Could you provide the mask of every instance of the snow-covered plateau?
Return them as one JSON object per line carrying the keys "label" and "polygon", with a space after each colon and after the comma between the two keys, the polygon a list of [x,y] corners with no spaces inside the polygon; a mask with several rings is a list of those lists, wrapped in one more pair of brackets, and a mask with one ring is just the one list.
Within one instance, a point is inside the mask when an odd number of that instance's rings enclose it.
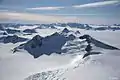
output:
{"label": "snow-covered plateau", "polygon": [[[110,29],[99,31],[100,30],[86,29],[82,29],[77,27],[73,27],[67,26],[62,27],[58,25],[46,28],[45,25],[41,27],[37,25],[33,26],[8,27],[4,27],[4,28],[0,26],[0,80],[120,80],[120,39],[119,34],[120,36],[120,31],[118,30],[112,31],[114,30],[108,30]],[[2,33],[6,33],[5,35]],[[92,26],[94,25],[89,25]],[[99,27],[98,25],[97,28]]]}

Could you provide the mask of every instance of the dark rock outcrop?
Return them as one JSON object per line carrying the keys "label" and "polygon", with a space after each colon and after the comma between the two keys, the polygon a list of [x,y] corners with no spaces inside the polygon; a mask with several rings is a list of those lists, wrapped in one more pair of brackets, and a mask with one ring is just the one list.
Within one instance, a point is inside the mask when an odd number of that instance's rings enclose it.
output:
{"label": "dark rock outcrop", "polygon": [[83,58],[88,57],[86,56],[92,55],[101,54],[101,52],[94,52],[93,53],[91,44],[94,44],[94,46],[99,47],[105,49],[116,50],[120,50],[120,49],[110,45],[104,43],[95,39],[88,35],[84,35],[79,37],[81,39],[86,39],[86,41],[88,44],[86,48],[85,47],[85,51],[88,53],[84,54]]}
{"label": "dark rock outcrop", "polygon": [[49,55],[51,55],[53,53],[61,54],[62,50],[61,50],[65,43],[69,40],[72,40],[76,37],[73,35],[69,35],[68,37],[61,33],[56,33],[58,32],[55,33],[49,36],[43,37],[42,37],[38,35],[37,35],[27,42],[13,49],[16,50],[14,52],[20,49],[24,49],[25,50],[29,52],[27,53],[31,53],[29,54],[33,55],[34,58],[38,58],[40,56],[44,54]]}
{"label": "dark rock outcrop", "polygon": [[36,29],[26,29],[22,32],[29,33],[38,33],[34,30]]}
{"label": "dark rock outcrop", "polygon": [[10,29],[5,29],[5,31],[9,34],[21,33],[20,32],[20,30]]}
{"label": "dark rock outcrop", "polygon": [[70,31],[66,28],[64,28],[62,32],[63,33],[69,33]]}
{"label": "dark rock outcrop", "polygon": [[81,39],[87,39],[85,40],[89,43],[87,44],[91,43],[98,47],[104,48],[105,49],[118,50],[120,49],[113,46],[109,45],[97,40],[96,39],[91,37],[92,36],[87,35],[83,35],[83,36],[78,37]]}
{"label": "dark rock outcrop", "polygon": [[11,36],[1,37],[0,38],[0,42],[3,43],[13,43],[22,42],[27,40],[29,39],[19,37],[16,35]]}

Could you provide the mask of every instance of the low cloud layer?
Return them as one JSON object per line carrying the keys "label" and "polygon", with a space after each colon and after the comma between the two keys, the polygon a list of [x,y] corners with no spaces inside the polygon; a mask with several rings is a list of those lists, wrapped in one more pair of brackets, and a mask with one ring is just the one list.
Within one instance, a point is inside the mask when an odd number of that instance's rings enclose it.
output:
{"label": "low cloud layer", "polygon": [[55,16],[44,15],[29,13],[24,13],[10,12],[1,12],[0,15],[0,20],[18,20],[31,21],[44,22],[48,23],[61,22],[73,22],[77,21],[77,18],[75,17],[69,17],[61,16],[57,16],[53,15]]}
{"label": "low cloud layer", "polygon": [[24,13],[10,12],[1,12],[0,15],[0,21],[6,21],[4,22],[9,21],[26,21],[34,23],[60,23],[75,22],[85,23],[92,24],[110,24],[119,23],[120,19],[118,18],[109,18],[109,21],[108,18],[95,17],[94,19],[94,17],[82,16],[77,17],[79,16],[75,17],[77,16],[71,16],[57,15],[44,15],[38,14],[28,13]]}

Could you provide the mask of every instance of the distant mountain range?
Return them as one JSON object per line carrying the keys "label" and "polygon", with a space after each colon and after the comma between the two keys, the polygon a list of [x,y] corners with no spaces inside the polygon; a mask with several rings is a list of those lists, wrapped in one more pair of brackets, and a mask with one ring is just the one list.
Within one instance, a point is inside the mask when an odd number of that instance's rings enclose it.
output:
{"label": "distant mountain range", "polygon": [[19,28],[20,26],[24,26],[22,27],[27,26],[31,26],[29,27],[33,26],[37,26],[36,29],[47,28],[52,28],[57,29],[57,26],[62,27],[70,27],[83,29],[90,30],[114,30],[112,31],[116,30],[120,30],[120,24],[106,25],[102,25],[88,24],[74,23],[59,23],[45,24],[22,24],[8,23],[0,23],[0,30],[4,30],[4,26],[6,28],[10,27]]}
{"label": "distant mountain range", "polygon": [[0,37],[0,43],[12,43],[23,42],[29,39],[25,38],[19,37],[16,35],[12,35],[14,36],[6,36]]}

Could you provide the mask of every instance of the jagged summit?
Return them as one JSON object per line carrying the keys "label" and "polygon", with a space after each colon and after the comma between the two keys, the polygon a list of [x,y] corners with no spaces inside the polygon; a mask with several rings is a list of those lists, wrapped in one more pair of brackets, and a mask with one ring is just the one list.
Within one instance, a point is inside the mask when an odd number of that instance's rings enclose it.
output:
{"label": "jagged summit", "polygon": [[65,33],[69,33],[70,31],[66,28],[64,28],[62,32]]}
{"label": "jagged summit", "polygon": [[76,31],[75,34],[81,34],[80,31]]}
{"label": "jagged summit", "polygon": [[42,39],[44,37],[39,36],[41,35],[37,35],[33,37],[32,40],[34,40],[36,42]]}
{"label": "jagged summit", "polygon": [[22,49],[25,49],[27,51],[32,55],[35,57],[33,58],[36,58],[44,54],[49,55],[52,53],[61,53],[61,47],[66,43],[67,39],[67,38],[62,35],[56,33],[54,34],[53,35],[42,38],[38,35],[37,35],[31,39],[31,40],[26,43],[22,45],[22,48],[21,47],[21,45],[16,48],[20,49],[18,48],[20,47]]}
{"label": "jagged summit", "polygon": [[3,31],[2,31],[1,30],[0,35],[4,35],[2,36],[7,35],[7,32]]}
{"label": "jagged summit", "polygon": [[18,49],[23,49],[27,51],[32,55],[35,57],[33,58],[38,58],[40,56],[44,54],[49,55],[53,53],[61,54],[62,50],[62,48],[66,42],[70,40],[74,40],[75,38],[75,36],[71,34],[72,35],[66,36],[60,33],[56,32],[55,33],[49,36],[43,37],[42,37],[38,35],[34,36],[32,39],[25,43],[15,48]]}
{"label": "jagged summit", "polygon": [[35,48],[38,46],[40,47],[42,44],[42,37],[38,35],[34,36],[30,41],[29,40],[25,46],[25,49],[30,48],[28,47]]}
{"label": "jagged summit", "polygon": [[[93,38],[89,35],[85,35],[78,37],[81,39],[86,39],[86,41],[88,44],[86,48],[85,49],[86,53],[87,52],[83,57],[84,58],[90,55],[94,55],[98,54],[97,55],[102,53],[100,52],[94,52],[92,48],[92,47],[96,46],[94,47],[99,47],[105,49],[116,50],[120,50],[120,49],[113,46],[109,45],[97,40],[94,38]],[[94,46],[90,46],[93,44],[94,44]]]}
{"label": "jagged summit", "polygon": [[70,40],[73,40],[77,37],[75,35],[71,34],[68,36],[69,41]]}
{"label": "jagged summit", "polygon": [[97,40],[89,35],[85,34],[87,35],[80,36],[79,38],[82,39],[87,39],[85,40],[89,43],[87,44],[91,43],[98,47],[104,48],[105,49],[118,50],[120,49],[113,46],[106,44],[98,40]]}
{"label": "jagged summit", "polygon": [[5,32],[3,32],[3,35],[7,35],[7,33]]}

